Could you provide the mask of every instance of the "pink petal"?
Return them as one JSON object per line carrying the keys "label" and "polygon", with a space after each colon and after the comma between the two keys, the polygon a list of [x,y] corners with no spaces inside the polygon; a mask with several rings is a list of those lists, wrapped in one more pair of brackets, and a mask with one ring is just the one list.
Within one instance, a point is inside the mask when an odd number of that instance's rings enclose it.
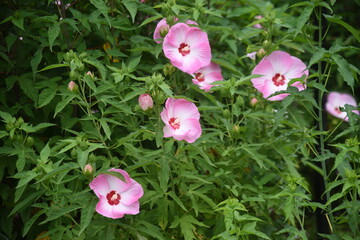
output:
{"label": "pink petal", "polygon": [[143,195],[144,194],[142,186],[134,180],[131,180],[131,186],[124,192],[122,192],[120,193],[121,197],[121,203],[126,204],[124,205],[129,205],[139,200]]}
{"label": "pink petal", "polygon": [[306,66],[301,60],[297,58],[292,56],[291,58],[292,62],[291,66],[289,68],[285,74],[283,75],[287,78],[291,79],[303,77],[301,76],[303,75],[305,74],[307,77],[309,73],[307,69],[306,71]]}
{"label": "pink petal", "polygon": [[100,196],[106,196],[107,193],[111,191],[110,188],[110,186],[107,179],[107,175],[103,174],[100,174],[100,175],[93,179],[91,183],[89,184],[90,188],[94,191],[98,198],[100,198]]}
{"label": "pink petal", "polygon": [[175,135],[176,133],[176,132],[171,126],[167,124],[167,125],[164,126],[163,129],[164,134],[163,137],[171,137]]}
{"label": "pink petal", "polygon": [[[107,179],[109,183],[110,190],[112,190],[116,191],[120,193],[125,191],[131,186],[130,182],[130,178],[127,172],[124,171],[120,169],[111,169],[108,171],[115,171],[123,175],[126,181],[127,182],[124,182],[118,178],[114,176],[110,175],[107,175]],[[105,194],[104,196],[106,196]]]}
{"label": "pink petal", "polygon": [[184,99],[177,99],[173,104],[172,108],[173,108],[173,115],[181,120],[189,118],[193,118],[199,120],[200,118],[200,114],[195,104]]}
{"label": "pink petal", "polygon": [[160,31],[161,27],[165,26],[169,26],[168,25],[165,18],[160,21],[159,22],[156,27],[153,35],[153,39],[154,39],[156,43],[160,44],[162,42],[162,38],[160,34]]}
{"label": "pink petal", "polygon": [[[327,98],[327,101],[325,107],[328,112],[332,115],[341,119],[343,119],[346,121],[348,121],[347,113],[345,112],[340,112],[340,113],[336,110],[340,108],[340,107],[344,107],[346,104],[354,106],[357,106],[356,100],[350,95],[345,93],[331,92],[330,92]],[[355,110],[353,112],[359,115],[359,111]]]}
{"label": "pink petal", "polygon": [[274,73],[274,74],[278,73],[283,74],[287,72],[290,67],[292,63],[292,60],[291,55],[285,52],[281,51],[275,51],[265,58],[271,63]]}
{"label": "pink petal", "polygon": [[139,201],[136,201],[131,204],[127,205],[121,203],[117,205],[114,205],[114,209],[113,212],[119,214],[126,214],[135,215],[139,213],[140,206]]}
{"label": "pink petal", "polygon": [[[124,213],[120,211],[117,211],[114,206],[116,205],[110,205],[107,200],[106,197],[102,196],[100,196],[100,199],[96,206],[96,211],[100,214],[106,217],[115,219],[124,217]],[[121,204],[117,205],[118,206]]]}
{"label": "pink petal", "polygon": [[198,120],[194,119],[185,119],[187,120],[183,120],[181,123],[180,129],[176,130],[176,135],[172,136],[177,140],[184,140],[188,142],[188,143],[192,143],[196,141],[201,135],[202,133],[202,129],[200,124]]}

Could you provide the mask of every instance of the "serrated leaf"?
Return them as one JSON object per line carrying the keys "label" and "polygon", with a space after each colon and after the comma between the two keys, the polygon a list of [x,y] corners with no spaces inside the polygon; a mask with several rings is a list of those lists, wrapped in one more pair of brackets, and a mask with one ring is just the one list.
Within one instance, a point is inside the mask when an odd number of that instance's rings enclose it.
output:
{"label": "serrated leaf", "polygon": [[14,175],[13,177],[19,179],[19,181],[16,187],[16,188],[20,188],[25,186],[33,179],[38,175],[35,172],[31,171],[27,171],[25,172],[20,172]]}
{"label": "serrated leaf", "polygon": [[350,70],[350,66],[348,62],[341,56],[337,54],[335,54],[331,56],[331,57],[337,65],[338,67],[338,71],[341,75],[346,83],[354,90],[354,78]]}
{"label": "serrated leaf", "polygon": [[50,103],[52,99],[56,96],[56,90],[53,88],[46,88],[39,94],[38,103],[38,108],[44,107],[45,106]]}
{"label": "serrated leaf", "polygon": [[90,0],[90,1],[96,8],[97,9],[101,12],[100,13],[104,16],[108,23],[110,28],[111,28],[111,23],[108,15],[108,11],[109,11],[108,7],[105,3],[105,1],[99,0]]}
{"label": "serrated leaf", "polygon": [[25,199],[18,203],[16,205],[12,210],[9,215],[10,216],[16,213],[20,210],[25,207],[27,207],[33,203],[34,201],[35,203],[34,199],[42,195],[45,191],[44,190],[41,190],[34,192],[28,195]]}
{"label": "serrated leaf", "polygon": [[317,49],[317,50],[312,56],[309,62],[308,68],[310,68],[313,64],[317,63],[324,57],[326,52],[328,52],[323,48],[319,49]]}
{"label": "serrated leaf", "polygon": [[172,191],[168,193],[170,197],[174,200],[175,200],[175,201],[184,211],[188,211],[182,202],[178,197],[178,196]]}
{"label": "serrated leaf", "polygon": [[26,222],[24,226],[22,236],[25,237],[28,232],[29,231],[31,227],[34,223],[41,215],[45,213],[47,209],[43,209],[39,211],[33,216],[28,220]]}
{"label": "serrated leaf", "polygon": [[4,122],[8,123],[16,120],[15,119],[15,118],[10,115],[9,113],[0,111],[0,116],[3,120],[4,118]]}
{"label": "serrated leaf", "polygon": [[307,5],[309,6],[305,7],[301,13],[301,14],[297,19],[297,24],[295,32],[295,36],[301,31],[303,27],[308,21],[309,20],[314,8],[314,6],[312,5]]}
{"label": "serrated leaf", "polygon": [[26,150],[23,149],[19,150],[18,154],[18,158],[16,162],[16,167],[18,171],[19,172],[23,171],[24,168],[26,163],[25,152],[25,151]]}
{"label": "serrated leaf", "polygon": [[173,94],[169,86],[164,82],[159,85],[159,86],[164,92],[168,97],[173,97]]}
{"label": "serrated leaf", "polygon": [[56,38],[59,36],[60,32],[60,24],[59,22],[55,22],[54,25],[49,28],[48,33],[48,38],[50,50],[52,53],[52,47]]}
{"label": "serrated leaf", "polygon": [[47,143],[43,149],[41,150],[40,155],[40,160],[45,163],[45,161],[46,163],[50,155],[51,151],[51,150],[48,143]]}
{"label": "serrated leaf", "polygon": [[168,161],[168,158],[164,156],[163,156],[159,158],[159,160],[160,172],[158,176],[160,185],[161,188],[164,193],[167,192],[168,187],[169,175],[170,169]]}
{"label": "serrated leaf", "polygon": [[141,23],[139,27],[143,27],[142,26],[154,21],[158,19],[163,18],[163,16],[161,15],[157,15],[146,19]]}

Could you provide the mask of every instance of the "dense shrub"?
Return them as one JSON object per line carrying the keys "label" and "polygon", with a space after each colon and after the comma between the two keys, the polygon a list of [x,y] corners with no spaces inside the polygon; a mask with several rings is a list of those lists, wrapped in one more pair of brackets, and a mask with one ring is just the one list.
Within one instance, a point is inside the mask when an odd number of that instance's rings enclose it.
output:
{"label": "dense shrub", "polygon": [[[235,1],[213,0],[177,1],[125,0],[55,1],[5,0],[0,3],[0,77],[0,143],[0,204],[1,210],[0,239],[287,239],[359,239],[360,184],[359,99],[359,47],[360,37],[357,11],[359,1],[314,0],[305,2],[274,0]],[[163,24],[155,41],[153,35],[160,20]],[[182,45],[175,45],[184,37]]]}

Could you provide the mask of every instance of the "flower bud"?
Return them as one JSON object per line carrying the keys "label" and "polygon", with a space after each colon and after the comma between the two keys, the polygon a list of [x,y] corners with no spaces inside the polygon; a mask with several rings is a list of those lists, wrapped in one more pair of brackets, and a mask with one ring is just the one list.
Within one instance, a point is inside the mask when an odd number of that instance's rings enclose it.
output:
{"label": "flower bud", "polygon": [[68,85],[68,90],[70,90],[72,92],[77,90],[77,86],[75,82],[74,81],[70,81]]}
{"label": "flower bud", "polygon": [[159,32],[161,37],[164,38],[166,36],[169,31],[169,26],[168,25],[164,25],[160,27]]}
{"label": "flower bud", "polygon": [[138,101],[140,106],[143,111],[145,111],[149,109],[149,108],[152,109],[153,107],[153,101],[152,97],[148,94],[143,94],[139,96]]}
{"label": "flower bud", "polygon": [[93,168],[91,164],[87,164],[84,166],[83,173],[86,175],[92,175],[93,171]]}
{"label": "flower bud", "polygon": [[252,106],[255,106],[258,101],[256,98],[252,98],[250,102],[251,107]]}
{"label": "flower bud", "polygon": [[264,57],[266,54],[265,50],[262,48],[257,52],[257,57],[261,58],[260,59]]}

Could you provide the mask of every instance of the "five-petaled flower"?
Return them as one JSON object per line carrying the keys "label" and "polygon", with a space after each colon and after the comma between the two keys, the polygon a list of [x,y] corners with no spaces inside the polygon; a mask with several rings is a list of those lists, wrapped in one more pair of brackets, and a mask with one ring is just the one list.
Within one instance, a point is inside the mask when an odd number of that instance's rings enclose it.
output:
{"label": "five-petaled flower", "polygon": [[[328,94],[327,101],[325,107],[327,111],[328,112],[332,115],[338,118],[343,119],[345,120],[343,121],[348,121],[348,117],[346,112],[342,112],[339,107],[344,107],[346,104],[354,106],[358,106],[354,97],[346,93],[331,92]],[[359,111],[357,110],[353,110],[353,112],[359,115],[360,115]]]}
{"label": "five-petaled flower", "polygon": [[211,50],[208,38],[207,33],[201,30],[197,27],[192,27],[184,23],[178,23],[171,27],[168,33],[165,37],[163,43],[163,50],[166,57],[170,60],[172,65],[187,73],[192,74],[199,70],[201,68],[206,66],[210,64],[211,58]]}
{"label": "five-petaled flower", "polygon": [[[282,51],[274,51],[269,55],[263,58],[255,67],[252,72],[253,75],[262,75],[262,76],[254,78],[251,80],[255,88],[262,93],[263,97],[267,98],[274,93],[282,90],[286,90],[291,79],[300,78],[304,75],[308,76],[308,70],[306,70],[306,65],[298,58],[294,57],[287,53]],[[288,94],[281,94],[268,98],[272,101],[280,100],[284,99]],[[301,91],[305,89],[305,86],[299,81],[298,81],[290,85],[296,87]]]}
{"label": "five-petaled flower", "polygon": [[222,81],[223,79],[220,66],[219,65],[214,63],[210,63],[209,65],[200,69],[193,74],[192,73],[193,78],[192,80],[194,84],[199,85],[201,90],[202,89],[206,91],[206,92],[210,91],[210,90],[214,85],[210,84],[216,81]]}
{"label": "five-petaled flower", "polygon": [[178,99],[168,98],[165,104],[165,108],[161,113],[161,117],[165,125],[163,129],[164,137],[172,137],[177,140],[184,140],[190,143],[194,142],[201,136],[202,130],[199,120],[200,118],[200,114],[195,104],[184,99]]}
{"label": "five-petaled flower", "polygon": [[139,200],[143,195],[143,189],[141,185],[131,178],[126,171],[119,169],[113,169],[108,170],[120,173],[124,178],[125,182],[114,176],[105,174],[101,174],[98,176],[89,184],[91,189],[93,190],[99,199],[99,201],[96,206],[96,211],[100,214],[106,217],[115,219],[118,218],[122,218],[125,214],[129,214],[134,215],[139,213]]}

